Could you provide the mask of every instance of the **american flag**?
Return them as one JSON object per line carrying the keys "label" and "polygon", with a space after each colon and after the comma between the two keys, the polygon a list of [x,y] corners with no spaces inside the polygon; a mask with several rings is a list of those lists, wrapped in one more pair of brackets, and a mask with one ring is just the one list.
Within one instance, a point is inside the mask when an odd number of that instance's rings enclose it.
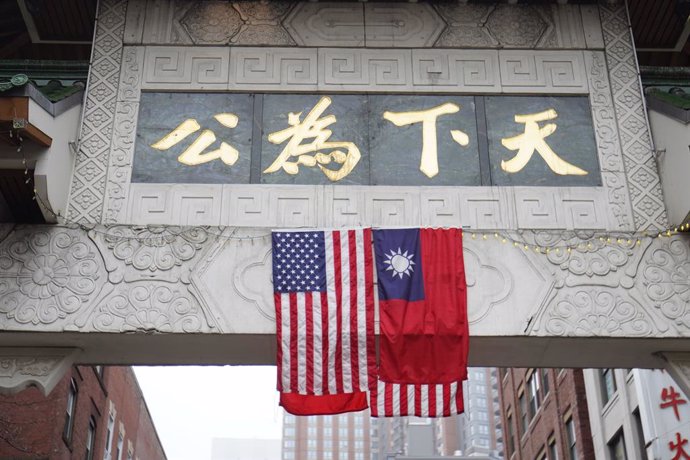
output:
{"label": "american flag", "polygon": [[445,417],[462,413],[464,408],[462,382],[457,382],[442,384],[404,384],[383,382],[379,380],[377,384],[373,384],[370,390],[369,398],[370,412],[373,417],[415,416],[420,417]]}
{"label": "american flag", "polygon": [[369,385],[368,357],[374,349],[374,307],[372,242],[371,229],[354,230],[312,231],[278,231],[272,233],[274,302],[276,307],[278,386],[279,392],[309,395],[325,395],[366,391]]}

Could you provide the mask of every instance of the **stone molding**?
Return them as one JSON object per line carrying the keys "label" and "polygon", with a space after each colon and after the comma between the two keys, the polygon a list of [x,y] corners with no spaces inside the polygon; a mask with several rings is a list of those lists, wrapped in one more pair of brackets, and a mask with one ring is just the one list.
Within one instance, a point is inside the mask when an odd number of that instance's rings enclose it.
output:
{"label": "stone molding", "polygon": [[541,228],[546,229],[609,229],[607,206],[607,191],[602,187],[409,187],[405,188],[380,186],[304,186],[253,184],[249,185],[229,185],[151,184],[135,183],[130,186],[130,205],[125,223],[163,225],[175,222],[183,225],[235,226],[239,227],[270,226],[282,228],[364,226],[460,226],[473,229]]}
{"label": "stone molding", "polygon": [[17,348],[1,347],[0,352],[0,394],[14,394],[30,386],[34,385],[40,388],[44,395],[48,395],[59,382],[72,365],[79,350],[66,348]]}

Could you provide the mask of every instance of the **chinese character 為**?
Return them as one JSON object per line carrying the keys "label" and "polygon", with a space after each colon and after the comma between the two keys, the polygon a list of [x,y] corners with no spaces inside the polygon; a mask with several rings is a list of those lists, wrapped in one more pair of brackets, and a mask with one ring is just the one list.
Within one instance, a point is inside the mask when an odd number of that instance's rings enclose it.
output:
{"label": "chinese character \u70ba", "polygon": [[[234,148],[225,142],[222,142],[219,148],[205,153],[204,150],[213,144],[216,140],[215,134],[210,129],[205,129],[193,143],[178,156],[178,162],[188,165],[197,165],[218,159],[229,165],[234,165],[238,158],[239,154],[238,150]],[[158,150],[167,150],[201,128],[198,122],[191,118],[184,121],[171,132],[155,143],[150,146]],[[235,114],[229,113],[220,113],[213,116],[222,125],[229,128],[233,128],[237,126],[238,118]]]}
{"label": "chinese character \u70ba", "polygon": [[[446,103],[426,110],[402,112],[395,112],[385,111],[382,117],[397,126],[402,126],[422,122],[422,152],[420,162],[420,169],[427,177],[431,178],[437,175],[439,171],[438,162],[436,125],[437,118],[442,115],[457,113],[460,109],[459,105],[452,103]],[[467,146],[469,142],[467,134],[459,130],[451,130],[451,135],[454,141],[463,146]]]}
{"label": "chinese character \u70ba", "polygon": [[663,409],[670,407],[672,407],[674,411],[676,417],[680,422],[680,417],[679,410],[678,406],[687,403],[686,399],[680,398],[681,394],[677,392],[673,386],[669,386],[668,388],[663,388],[661,394],[661,398],[663,402],[660,404],[660,408]]}
{"label": "chinese character \u70ba", "polygon": [[539,113],[523,115],[514,115],[515,123],[525,123],[525,133],[511,137],[501,139],[501,144],[510,150],[518,150],[517,154],[509,160],[501,162],[501,169],[509,173],[516,173],[523,169],[529,161],[536,150],[542,157],[553,172],[560,175],[586,175],[588,172],[569,163],[558,156],[549,146],[544,139],[556,130],[556,124],[550,122],[540,129],[537,122],[551,120],[557,117],[557,113],[553,108]]}
{"label": "chinese character \u70ba", "polygon": [[[332,102],[331,98],[323,96],[302,121],[300,121],[301,113],[289,113],[288,120],[289,128],[269,134],[268,141],[277,145],[289,140],[287,144],[273,163],[262,172],[267,173],[272,173],[282,169],[289,174],[294,175],[298,173],[300,164],[309,167],[318,166],[330,181],[338,181],[349,175],[362,157],[358,148],[353,142],[335,142],[329,141],[333,131],[326,128],[337,121],[334,115],[319,118]],[[336,170],[324,167],[332,161],[342,166]],[[314,139],[310,142],[301,143],[306,139]],[[288,160],[296,156],[295,162]],[[323,150],[330,151],[324,154]]]}

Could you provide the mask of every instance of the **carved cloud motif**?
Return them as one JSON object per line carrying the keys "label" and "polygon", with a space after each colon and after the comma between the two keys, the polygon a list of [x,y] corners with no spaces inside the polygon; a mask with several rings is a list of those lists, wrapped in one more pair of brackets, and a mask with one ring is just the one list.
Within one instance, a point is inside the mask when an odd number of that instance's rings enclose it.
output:
{"label": "carved cloud motif", "polygon": [[645,267],[643,271],[643,288],[645,293],[653,302],[660,313],[678,326],[685,328],[690,327],[690,257],[687,241],[676,239],[663,244],[648,253],[645,258]]}

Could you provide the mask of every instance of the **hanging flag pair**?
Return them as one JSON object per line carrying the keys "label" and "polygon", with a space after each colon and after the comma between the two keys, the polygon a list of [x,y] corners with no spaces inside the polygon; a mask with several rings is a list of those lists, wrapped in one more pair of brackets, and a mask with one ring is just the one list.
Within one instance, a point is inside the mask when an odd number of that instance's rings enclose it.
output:
{"label": "hanging flag pair", "polygon": [[[273,233],[273,279],[277,326],[278,389],[281,394],[281,403],[288,412],[299,415],[335,414],[369,408],[372,416],[395,416],[412,415],[428,417],[447,416],[463,412],[462,383],[467,377],[468,329],[466,307],[466,287],[462,251],[462,234],[460,229],[399,229],[373,230],[366,228],[354,230],[302,231],[281,231]],[[374,273],[378,279],[379,359],[376,355]]]}

